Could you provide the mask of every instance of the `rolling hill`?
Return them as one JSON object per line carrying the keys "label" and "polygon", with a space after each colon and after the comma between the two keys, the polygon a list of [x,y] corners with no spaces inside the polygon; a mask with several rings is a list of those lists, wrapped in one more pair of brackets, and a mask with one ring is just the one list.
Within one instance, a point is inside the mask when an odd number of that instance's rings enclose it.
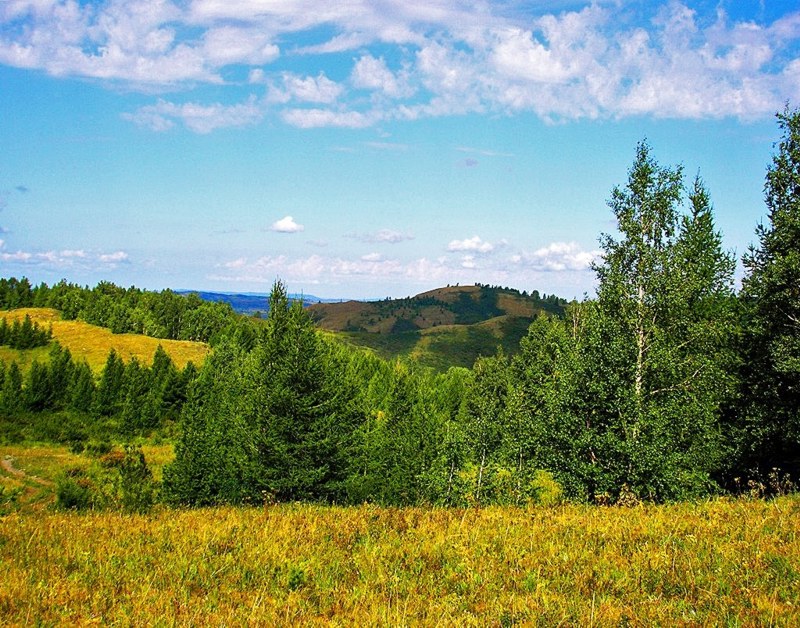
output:
{"label": "rolling hill", "polygon": [[[44,329],[51,328],[53,336],[64,348],[69,349],[74,359],[78,361],[85,359],[96,374],[101,371],[112,347],[125,362],[135,357],[142,363],[150,364],[158,345],[162,345],[178,368],[184,368],[189,360],[198,366],[202,364],[209,350],[208,344],[197,342],[159,339],[133,334],[113,334],[110,330],[80,321],[61,320],[60,314],[57,310],[46,308],[25,308],[0,312],[0,317],[6,318],[10,324],[15,320],[21,320],[27,315]],[[18,351],[5,347],[0,347],[0,360],[8,362],[16,360],[25,371],[33,360],[46,361],[48,349],[44,347],[26,351]]]}
{"label": "rolling hill", "polygon": [[383,357],[390,358],[400,356],[410,358],[422,364],[442,370],[450,366],[471,366],[478,356],[493,355],[500,346],[506,353],[513,354],[531,322],[542,312],[561,315],[567,302],[554,296],[541,296],[536,292],[530,295],[512,289],[481,285],[468,286],[450,286],[433,290],[408,298],[370,302],[352,301],[341,303],[316,303],[307,308],[320,328],[339,334],[355,344],[370,347]]}

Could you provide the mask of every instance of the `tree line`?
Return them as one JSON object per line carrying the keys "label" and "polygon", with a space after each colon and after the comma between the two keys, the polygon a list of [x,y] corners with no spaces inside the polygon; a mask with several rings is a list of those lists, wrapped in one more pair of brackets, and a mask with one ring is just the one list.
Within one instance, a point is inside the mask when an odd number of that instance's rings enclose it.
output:
{"label": "tree line", "polygon": [[453,369],[440,376],[418,371],[408,364],[388,364],[323,342],[300,307],[290,305],[280,282],[273,289],[269,318],[249,351],[230,343],[217,348],[188,396],[175,463],[165,470],[165,495],[174,502],[197,504],[305,499],[342,502],[374,501],[390,504],[527,503],[561,490],[569,498],[592,502],[692,499],[735,488],[743,481],[783,486],[800,471],[800,167],[800,112],[787,110],[777,116],[783,136],[767,172],[765,190],[769,224],[757,227],[758,242],[743,258],[747,275],[738,294],[734,288],[734,261],[715,226],[710,194],[699,176],[687,183],[681,166],[660,166],[646,141],[639,144],[625,184],[614,188],[608,201],[618,232],[601,236],[602,259],[594,266],[599,285],[596,298],[569,305],[564,318],[544,315],[532,324],[517,356],[481,357],[471,370]]}
{"label": "tree line", "polygon": [[37,322],[33,322],[29,315],[26,314],[22,321],[15,320],[10,326],[4,317],[0,322],[0,346],[7,346],[13,349],[22,350],[30,349],[42,346],[46,346],[52,339],[52,329],[42,329]]}
{"label": "tree line", "polygon": [[[614,188],[608,201],[618,230],[599,239],[603,255],[594,268],[599,282],[596,297],[567,305],[564,316],[542,315],[532,325],[513,359],[501,353],[477,359],[472,369],[454,368],[439,374],[402,361],[387,361],[319,333],[301,304],[291,302],[281,281],[273,286],[268,317],[259,322],[233,317],[216,331],[213,351],[198,372],[176,374],[161,355],[152,367],[124,365],[111,356],[83,411],[97,417],[116,416],[129,432],[158,429],[161,415],[179,416],[174,462],[163,470],[163,498],[170,503],[192,505],[307,500],[331,503],[434,504],[524,504],[565,498],[594,503],[691,499],[742,488],[748,482],[778,491],[800,472],[800,114],[787,109],[776,117],[782,134],[766,176],[765,195],[769,222],[756,228],[757,242],[744,256],[746,275],[738,292],[734,284],[735,260],[715,226],[710,193],[699,176],[687,183],[682,166],[661,166],[646,141],[639,144],[625,183]],[[186,311],[199,309],[169,304],[180,295],[150,296],[130,288],[132,312]],[[2,399],[25,398],[29,411],[38,408],[32,368],[28,383],[19,387],[13,364],[4,375]],[[77,312],[85,316],[99,308],[90,301],[115,290],[107,284],[92,291]],[[23,288],[0,288],[7,305],[19,302]],[[58,390],[55,364],[65,356],[52,356],[49,389]],[[54,304],[60,289],[41,289]],[[54,392],[48,403],[70,403]],[[142,303],[163,304],[149,311]]]}
{"label": "tree line", "polygon": [[79,320],[110,329],[114,333],[136,333],[164,339],[202,341],[213,345],[222,336],[233,332],[242,320],[227,303],[203,301],[197,294],[180,295],[170,290],[158,292],[146,291],[133,287],[127,289],[105,281],[98,283],[94,288],[82,287],[64,280],[52,286],[42,283],[34,287],[26,277],[20,278],[0,278],[0,309],[11,309],[29,307],[45,307],[57,309],[65,320]]}
{"label": "tree line", "polygon": [[24,438],[25,432],[35,440],[49,440],[67,443],[80,452],[91,437],[98,437],[104,440],[116,436],[127,437],[167,430],[179,420],[189,385],[197,374],[197,369],[191,362],[181,371],[159,344],[150,367],[133,358],[126,363],[111,349],[100,376],[96,378],[86,361],[75,361],[69,350],[52,340],[47,361],[33,361],[24,375],[16,361],[0,364],[0,439],[13,442]]}

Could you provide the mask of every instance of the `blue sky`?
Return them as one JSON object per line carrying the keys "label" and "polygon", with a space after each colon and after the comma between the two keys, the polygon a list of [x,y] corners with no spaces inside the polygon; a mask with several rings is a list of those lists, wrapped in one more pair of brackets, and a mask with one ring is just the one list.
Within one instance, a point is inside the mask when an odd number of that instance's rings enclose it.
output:
{"label": "blue sky", "polygon": [[800,8],[795,1],[747,0],[644,2],[543,0],[461,1],[353,0],[326,3],[306,0],[4,0],[0,5],[0,275],[93,285],[101,280],[153,289],[182,288],[266,292],[278,276],[294,291],[326,297],[378,298],[406,296],[446,284],[483,282],[574,297],[592,293],[599,234],[615,230],[606,202],[614,185],[624,184],[638,141],[647,138],[662,165],[682,164],[689,181],[698,171],[707,183],[726,245],[740,258],[765,214],[762,183],[779,133],[773,115],[787,104],[800,105]]}

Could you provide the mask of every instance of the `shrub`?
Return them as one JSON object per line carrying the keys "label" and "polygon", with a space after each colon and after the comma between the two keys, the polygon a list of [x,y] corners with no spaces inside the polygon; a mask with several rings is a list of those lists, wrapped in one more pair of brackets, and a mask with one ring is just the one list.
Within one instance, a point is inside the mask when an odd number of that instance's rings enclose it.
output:
{"label": "shrub", "polygon": [[560,504],[564,501],[563,488],[550,472],[545,470],[538,470],[534,472],[531,482],[531,487],[533,495],[533,502],[542,506],[552,506]]}
{"label": "shrub", "polygon": [[86,510],[92,507],[94,502],[93,489],[93,485],[91,481],[81,469],[70,469],[57,481],[56,492],[56,507],[65,510]]}
{"label": "shrub", "polygon": [[152,507],[155,500],[155,484],[153,480],[152,473],[146,463],[144,455],[140,446],[126,445],[124,457],[118,467],[119,473],[117,484],[117,491],[121,507],[127,512],[135,512],[140,513],[147,512]]}

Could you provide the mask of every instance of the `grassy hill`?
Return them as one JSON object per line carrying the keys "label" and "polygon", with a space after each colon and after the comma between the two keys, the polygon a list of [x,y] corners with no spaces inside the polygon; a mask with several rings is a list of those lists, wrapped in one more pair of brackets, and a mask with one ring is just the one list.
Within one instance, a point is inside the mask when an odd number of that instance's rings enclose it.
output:
{"label": "grassy hill", "polygon": [[[0,318],[5,318],[10,325],[15,320],[22,320],[27,315],[42,328],[52,328],[53,338],[70,351],[76,362],[85,359],[96,374],[102,369],[112,347],[125,362],[135,357],[144,364],[150,364],[157,348],[160,343],[177,366],[182,369],[190,361],[199,366],[204,360],[210,349],[205,343],[159,339],[133,334],[113,334],[108,329],[78,321],[62,321],[57,310],[46,308],[24,308],[8,311],[0,311]],[[48,347],[41,347],[32,350],[20,351],[0,346],[0,360],[8,362],[16,360],[24,371],[34,360],[47,361]]]}
{"label": "grassy hill", "polygon": [[450,286],[429,291],[410,298],[369,302],[320,303],[310,306],[309,311],[320,328],[339,333],[354,344],[369,347],[385,358],[403,356],[440,370],[453,366],[470,367],[478,356],[493,355],[500,346],[506,353],[513,354],[531,322],[542,312],[562,314],[566,302],[553,296],[542,298],[536,293],[529,295],[513,289],[476,285],[472,286]]}

